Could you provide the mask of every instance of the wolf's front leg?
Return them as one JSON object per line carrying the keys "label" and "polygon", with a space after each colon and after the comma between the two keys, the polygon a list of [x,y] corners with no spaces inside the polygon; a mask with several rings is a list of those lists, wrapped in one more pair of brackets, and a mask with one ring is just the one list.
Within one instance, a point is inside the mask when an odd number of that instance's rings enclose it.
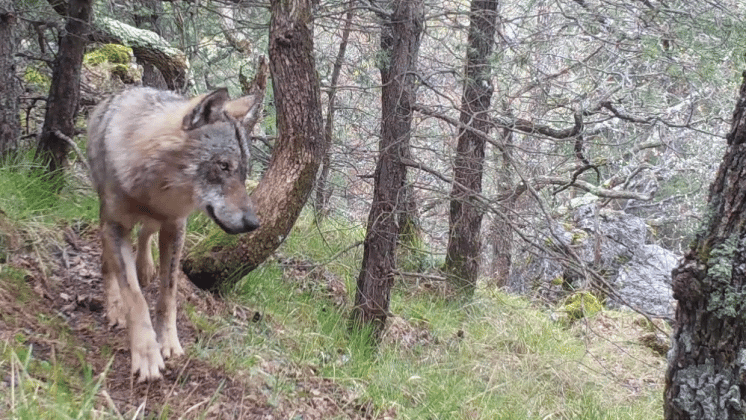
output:
{"label": "wolf's front leg", "polygon": [[153,329],[147,304],[141,292],[137,276],[132,247],[128,238],[130,230],[117,223],[109,222],[104,225],[104,240],[114,252],[111,262],[115,273],[124,307],[127,308],[126,319],[129,334],[132,363],[132,374],[139,374],[139,382],[161,378],[160,370],[165,367],[160,351],[160,346],[156,339],[156,335]]}
{"label": "wolf's front leg", "polygon": [[156,308],[155,327],[159,343],[161,344],[161,352],[164,358],[182,356],[184,352],[179,341],[176,326],[176,307],[178,284],[178,279],[177,275],[179,268],[181,252],[184,241],[186,219],[181,219],[171,222],[167,222],[162,225],[159,237],[160,267],[160,279],[159,298]]}
{"label": "wolf's front leg", "polygon": [[159,224],[152,220],[146,220],[143,224],[138,235],[137,254],[136,258],[137,276],[141,287],[145,287],[149,285],[152,279],[155,278],[156,272],[152,258],[151,245],[151,237],[159,229]]}

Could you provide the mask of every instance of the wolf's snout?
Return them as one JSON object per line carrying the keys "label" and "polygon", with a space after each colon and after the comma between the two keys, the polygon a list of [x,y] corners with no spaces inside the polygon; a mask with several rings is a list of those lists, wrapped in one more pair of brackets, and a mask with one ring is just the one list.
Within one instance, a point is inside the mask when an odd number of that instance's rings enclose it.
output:
{"label": "wolf's snout", "polygon": [[226,233],[233,234],[247,233],[260,227],[260,223],[255,213],[251,210],[240,212],[229,212],[225,211],[225,208],[217,208],[207,204],[206,208],[206,212]]}
{"label": "wolf's snout", "polygon": [[252,213],[243,215],[243,224],[244,228],[243,231],[244,233],[253,231],[260,227],[260,223],[256,215]]}

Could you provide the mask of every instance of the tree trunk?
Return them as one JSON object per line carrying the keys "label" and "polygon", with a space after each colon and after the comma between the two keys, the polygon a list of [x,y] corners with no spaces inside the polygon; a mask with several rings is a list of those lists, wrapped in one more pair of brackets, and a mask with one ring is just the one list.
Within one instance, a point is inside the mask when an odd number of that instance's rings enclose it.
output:
{"label": "tree trunk", "polygon": [[[161,2],[157,0],[139,0],[135,2],[137,8],[133,12],[133,19],[137,28],[151,31],[160,37],[164,37],[160,25],[160,17],[163,13],[163,8]],[[153,63],[140,60],[139,61],[143,68],[142,81],[143,86],[153,87],[157,89],[168,89],[168,84],[158,68]]]}
{"label": "tree trunk", "polygon": [[313,55],[312,0],[273,0],[271,4],[270,42],[269,53],[279,135],[267,171],[252,195],[261,225],[259,229],[238,239],[237,244],[227,247],[217,247],[204,254],[189,256],[183,263],[185,273],[196,284],[209,288],[225,284],[238,279],[255,268],[274,252],[290,231],[311,192],[324,149],[319,86]]}
{"label": "tree trunk", "polygon": [[710,190],[706,218],[690,249],[678,267],[672,271],[674,296],[678,301],[672,347],[669,353],[664,406],[665,418],[669,420],[728,420],[743,419],[746,414],[746,333],[746,199],[746,82],[746,71],[734,114],[731,131],[727,137],[728,148]]}
{"label": "tree trunk", "polygon": [[[490,231],[493,258],[491,270],[488,277],[492,287],[501,287],[506,285],[512,262],[512,251],[513,231],[511,225],[511,220],[518,195],[512,194],[500,202],[501,214],[495,214]],[[503,131],[503,149],[500,153],[500,164],[497,175],[498,191],[503,192],[513,191],[514,187],[512,179],[511,153],[512,147],[512,131],[506,127]]]}
{"label": "tree trunk", "polygon": [[328,180],[330,171],[330,159],[331,147],[333,140],[333,126],[335,109],[336,87],[342,67],[351,29],[353,15],[352,2],[350,2],[348,10],[346,14],[345,22],[339,47],[333,66],[328,93],[328,107],[324,129],[324,140],[326,144],[326,152],[323,157],[322,162],[322,169],[316,183],[316,191],[314,203],[314,208],[315,218],[317,222],[323,220],[326,216],[328,212],[328,204],[331,194],[331,189],[328,184]]}
{"label": "tree trunk", "polygon": [[382,88],[382,105],[381,134],[378,159],[374,175],[374,194],[368,220],[361,271],[358,278],[353,319],[358,324],[374,323],[377,331],[381,331],[387,318],[391,288],[393,284],[396,265],[396,247],[399,231],[397,215],[403,208],[402,198],[405,187],[407,170],[401,159],[408,155],[413,106],[415,102],[415,79],[414,75],[424,19],[422,0],[396,0],[389,3],[391,12],[382,24],[381,47],[384,56],[380,61]]}
{"label": "tree trunk", "polygon": [[13,6],[13,2],[9,0],[0,0],[0,157],[16,149],[20,133],[19,99],[20,93],[20,86],[17,79],[15,63],[15,56],[16,43],[15,32],[16,16]]}
{"label": "tree trunk", "polygon": [[[104,17],[96,19],[93,38],[96,42],[109,43],[116,43],[126,45],[132,48],[133,54],[140,63],[149,64],[158,69],[169,90],[180,91],[186,86],[189,63],[187,57],[181,50],[171,47],[167,41],[153,31],[137,28],[119,21]],[[157,76],[153,76],[153,83],[158,83]]]}
{"label": "tree trunk", "polygon": [[68,17],[64,32],[59,41],[59,49],[55,60],[45,119],[37,151],[37,155],[48,161],[48,170],[52,172],[67,166],[67,156],[70,146],[65,140],[56,134],[58,132],[69,138],[74,137],[75,133],[74,126],[80,98],[80,78],[83,57],[90,29],[90,23],[92,11],[92,0],[70,0],[68,7]]}
{"label": "tree trunk", "polygon": [[[467,295],[473,294],[478,274],[481,243],[480,232],[483,213],[476,203],[475,196],[481,192],[482,175],[485,152],[485,139],[471,130],[461,129],[459,133],[457,151],[454,166],[454,181],[450,197],[449,240],[447,250],[445,270],[450,282]],[[481,132],[488,133],[491,124],[486,113],[489,108],[493,89],[490,78],[490,67],[488,61],[493,49],[498,0],[472,0],[468,38],[466,73],[460,118],[461,123]]]}
{"label": "tree trunk", "polygon": [[[401,208],[398,213],[399,239],[399,244],[408,248],[401,251],[414,255],[421,250],[416,248],[420,246],[422,239],[422,232],[414,186],[412,182],[405,181],[405,185],[402,191],[402,195],[400,198]],[[404,157],[407,161],[411,161],[411,152],[408,148]]]}

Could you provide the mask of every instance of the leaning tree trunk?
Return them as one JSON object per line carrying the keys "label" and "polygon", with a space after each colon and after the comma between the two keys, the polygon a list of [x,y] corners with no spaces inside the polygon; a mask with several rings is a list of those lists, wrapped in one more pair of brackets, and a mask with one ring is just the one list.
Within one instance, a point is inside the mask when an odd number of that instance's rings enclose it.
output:
{"label": "leaning tree trunk", "polygon": [[[160,73],[168,89],[181,92],[187,84],[187,76],[189,64],[186,54],[180,50],[171,46],[168,42],[155,32],[149,30],[137,28],[116,20],[105,17],[96,19],[95,30],[92,37],[96,42],[122,44],[132,48],[133,54],[139,63],[155,67]],[[157,84],[160,78],[149,74],[149,78],[156,78],[152,82]]]}
{"label": "leaning tree trunk", "polygon": [[16,78],[15,59],[16,40],[14,36],[15,26],[17,20],[12,0],[0,0],[0,158],[16,148],[20,133],[19,102],[20,86]]}
{"label": "leaning tree trunk", "polygon": [[396,248],[399,231],[397,224],[397,214],[404,209],[402,200],[407,174],[406,167],[402,161],[408,154],[412,116],[412,107],[415,102],[415,69],[424,19],[422,0],[396,0],[391,3],[391,13],[384,18],[381,36],[381,48],[385,56],[379,64],[382,84],[382,103],[381,136],[378,159],[374,175],[374,194],[368,220],[361,271],[358,278],[353,318],[356,324],[374,324],[377,331],[381,331],[388,314],[391,287],[393,286],[396,263]]}
{"label": "leaning tree trunk", "polygon": [[665,387],[665,418],[669,420],[732,420],[745,418],[746,414],[746,288],[746,71],[727,141],[728,146],[715,180],[710,188],[707,212],[703,226],[685,257],[673,272],[673,292],[678,304]]}
{"label": "leaning tree trunk", "polygon": [[313,55],[312,0],[272,0],[271,5],[270,41],[269,53],[279,135],[267,171],[252,195],[261,225],[259,229],[240,238],[235,245],[215,248],[205,253],[192,253],[183,262],[184,271],[191,280],[202,287],[210,288],[231,282],[254,269],[277,249],[291,229],[311,192],[324,149],[319,85]]}
{"label": "leaning tree trunk", "polygon": [[37,155],[48,161],[48,170],[52,172],[67,166],[67,156],[70,146],[64,137],[71,138],[75,135],[74,125],[79,103],[80,93],[80,78],[83,58],[90,29],[90,24],[93,0],[70,0],[67,8],[68,12],[64,35],[60,36],[58,53],[55,60],[45,119],[37,151]]}
{"label": "leaning tree trunk", "polygon": [[[449,234],[445,268],[449,281],[467,296],[473,294],[479,269],[479,260],[481,245],[480,231],[483,214],[476,201],[476,195],[481,194],[484,156],[486,139],[472,130],[462,128],[459,133],[456,156],[454,164],[454,180],[451,192]],[[466,73],[461,109],[460,122],[466,126],[485,133],[489,131],[491,124],[487,115],[493,91],[488,60],[493,49],[498,0],[472,0],[468,38]]]}

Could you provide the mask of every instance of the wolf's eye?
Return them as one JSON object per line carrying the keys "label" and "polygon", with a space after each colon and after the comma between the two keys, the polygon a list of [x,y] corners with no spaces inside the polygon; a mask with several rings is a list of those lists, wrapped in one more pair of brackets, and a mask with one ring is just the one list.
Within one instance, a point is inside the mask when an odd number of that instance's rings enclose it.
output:
{"label": "wolf's eye", "polygon": [[226,172],[230,170],[230,165],[226,162],[219,162],[218,164],[221,170],[226,171]]}

